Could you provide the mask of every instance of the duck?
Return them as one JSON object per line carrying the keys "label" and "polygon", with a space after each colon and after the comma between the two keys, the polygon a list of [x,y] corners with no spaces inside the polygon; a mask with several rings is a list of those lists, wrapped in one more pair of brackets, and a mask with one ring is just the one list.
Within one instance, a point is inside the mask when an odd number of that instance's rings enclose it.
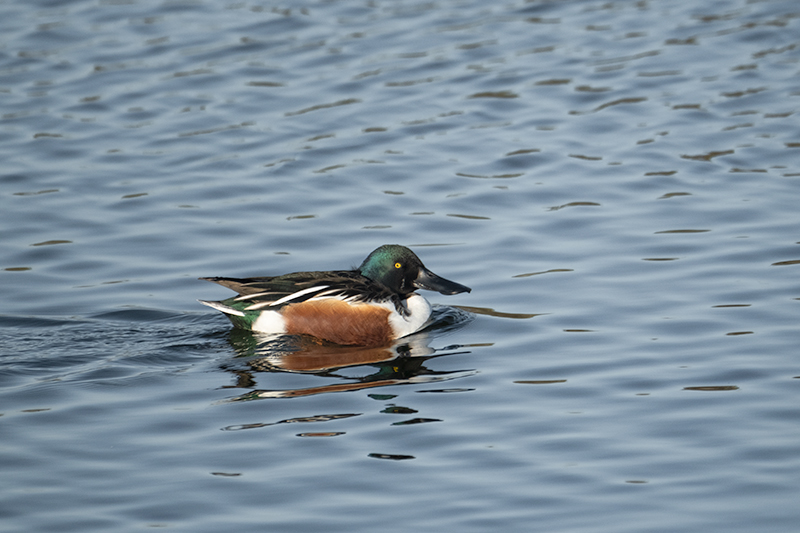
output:
{"label": "duck", "polygon": [[234,278],[224,277],[203,277],[198,279],[219,284],[236,292],[237,296],[219,301],[198,301],[225,314],[235,327],[263,334],[305,335],[340,345],[365,346],[383,346],[421,330],[429,323],[433,306],[415,290],[421,289],[452,295],[472,291],[469,287],[441,277],[426,268],[414,252],[402,245],[388,244],[379,247],[370,253],[358,268],[350,270],[297,272],[271,277]]}

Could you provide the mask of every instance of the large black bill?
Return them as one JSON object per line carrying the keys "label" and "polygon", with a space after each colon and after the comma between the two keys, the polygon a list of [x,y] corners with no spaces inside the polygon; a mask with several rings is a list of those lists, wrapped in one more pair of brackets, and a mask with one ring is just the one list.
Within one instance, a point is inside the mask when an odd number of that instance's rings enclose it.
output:
{"label": "large black bill", "polygon": [[421,289],[435,291],[445,295],[452,295],[464,292],[471,292],[470,288],[461,284],[443,278],[426,269],[422,268],[414,282],[414,286]]}

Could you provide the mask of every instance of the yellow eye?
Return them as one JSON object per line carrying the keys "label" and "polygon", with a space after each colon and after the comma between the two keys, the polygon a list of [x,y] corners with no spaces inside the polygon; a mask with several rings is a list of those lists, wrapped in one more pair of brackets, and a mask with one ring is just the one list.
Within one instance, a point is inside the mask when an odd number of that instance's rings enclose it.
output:
{"label": "yellow eye", "polygon": [[401,263],[397,262],[394,266],[399,269],[402,266]]}

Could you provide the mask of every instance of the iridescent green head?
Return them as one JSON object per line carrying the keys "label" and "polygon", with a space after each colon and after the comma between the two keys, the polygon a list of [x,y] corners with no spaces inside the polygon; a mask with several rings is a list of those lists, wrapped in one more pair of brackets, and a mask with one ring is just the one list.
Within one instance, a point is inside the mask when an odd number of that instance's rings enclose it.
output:
{"label": "iridescent green head", "polygon": [[383,245],[372,252],[359,267],[358,271],[364,276],[400,294],[405,295],[412,293],[418,288],[435,291],[447,295],[470,292],[470,288],[455,282],[443,278],[428,270],[412,250],[400,245]]}

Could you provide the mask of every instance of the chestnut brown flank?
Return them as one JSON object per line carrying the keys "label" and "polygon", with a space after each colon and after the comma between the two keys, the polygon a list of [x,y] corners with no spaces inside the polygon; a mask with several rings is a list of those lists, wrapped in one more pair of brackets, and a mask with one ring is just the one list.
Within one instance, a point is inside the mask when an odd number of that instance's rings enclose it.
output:
{"label": "chestnut brown flank", "polygon": [[390,313],[389,309],[363,304],[352,304],[336,299],[326,299],[317,301],[308,301],[285,306],[282,311],[288,334],[307,334],[342,345],[382,346],[389,343],[394,337],[388,318]]}

